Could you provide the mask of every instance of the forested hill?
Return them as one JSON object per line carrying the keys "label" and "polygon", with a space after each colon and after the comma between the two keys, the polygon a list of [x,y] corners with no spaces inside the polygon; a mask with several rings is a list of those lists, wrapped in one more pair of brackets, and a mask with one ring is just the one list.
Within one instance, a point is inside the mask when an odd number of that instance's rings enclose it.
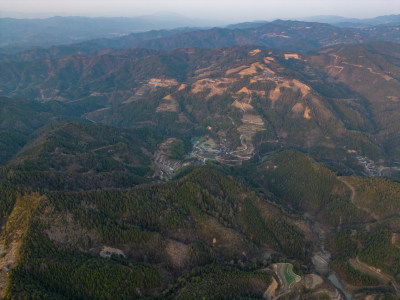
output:
{"label": "forested hill", "polygon": [[[356,178],[337,179],[334,173],[304,154],[292,151],[282,151],[264,158],[264,163],[251,163],[235,168],[211,163],[206,166],[183,169],[176,178],[167,183],[146,183],[127,189],[113,188],[79,191],[80,181],[89,181],[76,175],[69,177],[70,182],[61,191],[56,184],[39,188],[26,186],[31,170],[38,166],[63,182],[65,174],[51,167],[26,163],[23,170],[13,162],[4,170],[0,187],[0,214],[5,223],[0,239],[3,249],[0,266],[11,270],[0,274],[8,277],[7,285],[0,286],[6,298],[33,296],[55,298],[142,297],[162,296],[169,299],[236,297],[261,297],[274,280],[282,280],[281,274],[272,267],[274,263],[291,262],[297,274],[320,281],[321,285],[305,293],[300,283],[288,288],[281,287],[275,291],[315,298],[323,289],[334,294],[334,289],[328,281],[314,274],[314,260],[324,246],[333,255],[332,266],[346,283],[356,288],[381,286],[388,296],[396,294],[391,284],[351,267],[353,261],[381,268],[386,276],[398,276],[400,270],[396,262],[400,256],[400,251],[393,242],[399,218],[380,215],[378,224],[374,211],[368,212],[371,204],[379,201],[372,193],[369,201],[357,196],[355,204],[347,185],[353,185],[358,193],[362,193],[362,179]],[[72,123],[56,129],[58,135],[62,134],[64,140],[57,143],[66,147],[74,140],[65,130],[77,137],[98,134],[99,126]],[[57,161],[57,166],[73,167],[81,155],[67,147],[56,151],[63,156],[76,156],[75,160]],[[374,189],[385,188],[389,194],[400,190],[399,183],[374,181]],[[100,152],[92,158],[99,167],[105,153]],[[102,170],[95,169],[83,174],[102,174]],[[24,160],[25,148],[15,161]],[[25,181],[12,181],[25,173]],[[103,128],[101,133],[111,136],[107,130],[116,130]],[[49,157],[49,165],[55,165],[55,159]],[[329,236],[321,238],[322,231]],[[371,227],[366,232],[365,223]],[[383,260],[377,251],[385,255]],[[90,148],[90,137],[86,145]],[[56,141],[52,137],[47,143]],[[351,230],[357,234],[350,235]]]}
{"label": "forested hill", "polygon": [[[82,192],[46,192],[42,194],[14,194],[15,208],[11,212],[9,223],[15,215],[17,207],[26,210],[30,215],[29,221],[21,227],[26,231],[23,237],[17,236],[10,230],[4,232],[6,247],[15,247],[17,242],[20,246],[20,259],[9,275],[10,281],[6,293],[6,297],[24,297],[33,293],[39,297],[74,297],[103,296],[126,297],[130,295],[155,295],[172,283],[186,270],[195,270],[183,276],[170,292],[173,298],[194,293],[218,297],[223,292],[233,296],[261,295],[271,281],[271,275],[257,271],[263,266],[261,262],[246,267],[226,266],[231,260],[248,262],[261,259],[265,245],[294,258],[306,259],[310,254],[302,233],[293,225],[294,219],[264,199],[260,198],[233,179],[212,168],[202,168],[193,171],[181,179],[170,183],[143,186],[127,191],[122,190]],[[210,277],[220,276],[221,289],[212,291]],[[103,258],[105,249],[113,253],[123,255]],[[10,192],[4,187],[1,191],[3,197]],[[189,278],[187,283],[181,282],[184,277]],[[127,280],[127,284],[121,285],[121,280]],[[274,215],[269,215],[268,211],[274,211]],[[35,202],[33,208],[27,205]],[[197,276],[199,281],[190,279]],[[249,284],[257,279],[258,283]]]}

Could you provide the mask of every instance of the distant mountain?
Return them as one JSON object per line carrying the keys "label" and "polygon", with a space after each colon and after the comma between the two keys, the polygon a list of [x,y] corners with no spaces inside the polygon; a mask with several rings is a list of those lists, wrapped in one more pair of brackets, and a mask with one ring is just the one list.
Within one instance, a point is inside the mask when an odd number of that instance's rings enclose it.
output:
{"label": "distant mountain", "polygon": [[93,56],[110,53],[114,53],[116,49],[120,49],[139,48],[139,44],[143,44],[148,40],[157,39],[195,30],[192,28],[181,28],[183,29],[163,30],[155,30],[131,34],[122,37],[114,38],[104,38],[91,40],[84,42],[67,45],[53,46],[49,48],[34,48],[15,53],[8,53],[0,54],[0,61],[4,62],[13,61],[26,61],[46,58],[51,59],[55,59],[65,57],[71,55],[76,55]]}
{"label": "distant mountain", "polygon": [[311,22],[315,22],[333,24],[348,22],[351,23],[360,23],[362,19],[352,18],[348,18],[339,16],[331,15],[323,15],[319,16],[314,16],[302,18],[297,18],[298,21]]}
{"label": "distant mountain", "polygon": [[[127,35],[131,33],[160,29],[166,30],[176,28],[190,27],[195,28],[203,27],[220,26],[225,25],[220,21],[193,19],[188,18],[172,13],[159,13],[159,14],[130,18],[98,18],[76,17],[55,17],[44,19],[22,19],[0,18],[0,53],[18,52],[33,47],[40,47],[44,48],[57,45],[70,44],[101,38],[109,38]],[[301,19],[301,21],[306,21],[303,25],[309,27],[311,22],[315,28],[317,22],[330,24],[338,27],[361,28],[376,26],[400,26],[400,14],[369,19],[351,19],[334,16],[320,16]],[[268,22],[262,21],[256,21],[229,25],[225,28],[242,40],[247,36],[250,42],[255,40],[261,45],[269,46],[253,30],[266,26],[264,34],[281,34],[273,30],[268,31]],[[134,39],[136,44],[131,44],[126,47],[157,47],[153,45],[137,44],[141,36],[133,34],[127,37],[127,41]],[[208,35],[206,30],[202,35],[205,39],[201,42],[202,46],[216,44],[212,40],[212,31]],[[117,48],[123,39],[110,39],[108,48]],[[300,26],[292,21],[288,21],[284,24],[278,21],[282,25],[291,29],[292,25]],[[178,48],[182,45],[170,46],[158,45],[159,48]],[[159,38],[165,35],[165,31],[161,31]],[[342,33],[337,32],[339,40]],[[194,46],[193,42],[185,47]],[[315,34],[309,30],[310,36]],[[181,31],[194,31],[185,29]],[[269,24],[277,24],[276,21]],[[230,43],[223,46],[231,46]],[[314,38],[319,39],[318,35]]]}
{"label": "distant mountain", "polygon": [[363,28],[342,28],[323,23],[278,20],[268,23],[247,23],[239,24],[226,28],[197,29],[193,28],[185,28],[169,30],[156,30],[138,33],[134,33],[121,37],[96,39],[74,44],[55,46],[45,49],[41,48],[31,49],[16,53],[8,53],[0,54],[0,62],[24,61],[47,58],[56,59],[72,55],[94,56],[104,54],[111,54],[118,50],[133,48],[144,48],[162,50],[169,50],[194,47],[205,48],[229,47],[237,45],[255,45],[290,51],[306,52],[324,47],[342,44],[356,44],[373,41],[384,41],[400,43],[399,26],[379,26]]}
{"label": "distant mountain", "polygon": [[370,19],[366,19],[365,22],[366,23],[372,24],[375,25],[381,25],[397,23],[398,25],[400,22],[400,14],[396,14],[398,15],[394,15],[382,16]]}
{"label": "distant mountain", "polygon": [[244,29],[260,27],[270,22],[266,21],[255,21],[253,22],[245,22],[227,25],[226,28],[233,29]]}
{"label": "distant mountain", "polygon": [[302,21],[315,22],[326,23],[341,27],[365,27],[383,25],[400,25],[400,14],[396,15],[391,15],[381,16],[373,18],[362,19],[352,18],[347,18],[339,16],[316,16],[305,18],[299,18],[298,20]]}
{"label": "distant mountain", "polygon": [[47,47],[55,45],[75,43],[94,38],[109,37],[124,35],[134,32],[145,31],[156,29],[170,29],[180,27],[201,27],[213,25],[222,25],[217,21],[194,19],[187,18],[177,14],[167,13],[161,13],[153,15],[143,16],[132,18],[99,18],[77,17],[55,17],[44,19],[24,19],[0,18],[0,47],[12,51],[16,51],[34,47]]}
{"label": "distant mountain", "polygon": [[46,49],[33,49],[13,54],[0,54],[0,62],[38,59],[43,58],[59,58],[71,55],[95,55],[107,53],[111,49],[144,48],[166,50],[195,47],[206,48],[229,47],[237,45],[256,45],[279,49],[305,52],[326,46],[340,44],[359,43],[372,40],[367,36],[350,29],[340,28],[327,24],[306,22],[277,20],[257,27],[238,25],[238,28],[214,28],[203,30],[187,28],[183,29],[152,31],[141,33],[135,33],[121,37],[109,39],[97,39],[75,44],[53,47]]}

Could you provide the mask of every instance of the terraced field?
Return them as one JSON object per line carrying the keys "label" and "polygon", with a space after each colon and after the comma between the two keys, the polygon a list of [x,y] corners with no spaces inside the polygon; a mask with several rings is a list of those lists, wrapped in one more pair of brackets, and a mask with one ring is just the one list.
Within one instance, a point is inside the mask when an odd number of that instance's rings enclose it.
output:
{"label": "terraced field", "polygon": [[298,282],[301,280],[301,277],[293,272],[293,265],[291,264],[286,264],[284,271],[284,274],[289,287],[293,284],[293,283]]}

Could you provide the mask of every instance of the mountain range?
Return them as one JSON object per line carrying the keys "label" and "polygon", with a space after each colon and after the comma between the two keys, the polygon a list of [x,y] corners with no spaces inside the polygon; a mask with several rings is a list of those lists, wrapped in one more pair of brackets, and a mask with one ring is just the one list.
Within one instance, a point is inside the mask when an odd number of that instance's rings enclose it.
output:
{"label": "mountain range", "polygon": [[[117,38],[109,41],[96,41],[102,43],[108,43],[108,47],[112,48],[119,47],[123,43],[127,48],[136,47],[155,47],[155,45],[136,45],[131,42],[149,38],[145,32],[151,30],[170,30],[178,28],[183,28],[179,31],[193,31],[195,27],[208,29],[213,26],[222,26],[221,21],[194,19],[171,13],[159,13],[157,14],[132,18],[98,18],[76,17],[55,17],[44,19],[24,19],[0,18],[0,53],[17,52],[34,47],[44,48],[57,45],[78,43],[95,38]],[[398,36],[391,31],[400,26],[399,14],[368,19],[351,19],[334,16],[321,16],[301,19],[305,28],[311,25],[306,22],[317,23],[326,23],[339,28],[347,28],[366,38],[370,37],[370,31],[378,30],[378,27],[389,27],[385,29],[379,28],[382,32],[378,35],[371,36],[373,39],[391,41]],[[283,27],[272,26],[260,29],[262,34],[275,34],[274,38],[288,36],[292,37],[296,30],[300,30],[301,24],[278,21],[273,22],[261,21],[248,22],[228,25],[224,28],[233,30],[232,34],[242,40],[249,36],[248,42],[257,41],[257,45],[267,45],[264,37],[249,29],[266,26],[270,23],[283,25]],[[340,36],[347,31],[336,29],[340,43],[351,42],[351,37],[347,40]],[[187,39],[182,39],[179,44],[173,47],[190,46]],[[314,34],[313,30],[306,30],[302,35],[311,38]],[[201,35],[206,40],[198,41],[204,43],[213,32],[206,32]],[[166,33],[162,31],[154,37],[163,37]],[[322,34],[329,29],[323,28],[316,34]],[[128,35],[126,41],[117,37]],[[281,34],[284,30],[289,30],[288,34]],[[239,32],[235,29],[241,29],[245,31]],[[387,30],[389,36],[384,36]],[[302,48],[303,52],[309,48]],[[169,35],[177,31],[172,31]]]}
{"label": "mountain range", "polygon": [[94,299],[103,298],[194,299],[397,299],[400,295],[400,120],[400,37],[395,15],[361,22],[369,26],[340,27],[324,23],[295,21],[253,22],[232,25],[224,28],[155,30],[118,37],[92,39],[73,44],[4,52],[0,56],[0,219],[2,223],[0,238],[0,295],[5,298]]}
{"label": "mountain range", "polygon": [[222,25],[217,21],[188,18],[178,14],[166,12],[130,18],[116,17],[112,18],[100,17],[95,18],[81,17],[63,17],[59,16],[41,19],[30,19],[0,18],[0,46],[3,51],[20,51],[24,49],[35,47],[46,47],[57,45],[75,43],[95,38],[112,37],[126,35],[133,32],[142,32],[150,30],[163,29],[172,29],[180,27],[209,27],[210,24],[217,25]]}
{"label": "mountain range", "polygon": [[393,14],[394,15],[379,16],[379,17],[363,19],[352,18],[348,18],[337,16],[331,15],[333,16],[317,16],[306,18],[300,18],[299,21],[317,22],[330,24],[343,27],[366,27],[392,25],[398,25],[400,21],[400,16]]}

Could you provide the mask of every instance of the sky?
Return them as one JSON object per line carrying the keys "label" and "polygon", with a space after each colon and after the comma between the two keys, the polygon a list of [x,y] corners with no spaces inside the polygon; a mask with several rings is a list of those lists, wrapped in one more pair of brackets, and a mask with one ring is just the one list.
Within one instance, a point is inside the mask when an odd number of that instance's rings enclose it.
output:
{"label": "sky", "polygon": [[25,17],[76,16],[86,16],[95,17],[99,16],[116,17],[131,17],[152,14],[159,12],[174,12],[188,17],[226,21],[241,21],[285,19],[324,15],[337,15],[346,17],[367,18],[390,14],[400,14],[400,0],[0,0],[0,16]]}

